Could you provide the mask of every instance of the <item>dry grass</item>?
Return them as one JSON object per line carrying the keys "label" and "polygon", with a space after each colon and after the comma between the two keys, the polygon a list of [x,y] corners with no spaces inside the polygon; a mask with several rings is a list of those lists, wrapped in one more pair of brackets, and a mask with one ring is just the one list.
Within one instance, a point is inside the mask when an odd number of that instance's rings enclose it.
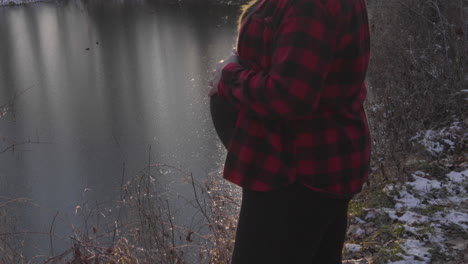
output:
{"label": "dry grass", "polygon": [[[21,232],[21,240],[14,232],[15,221],[11,209],[23,200],[7,200],[0,202],[0,214],[3,218],[9,218],[8,222],[0,222],[0,264],[19,263],[68,263],[72,264],[119,263],[123,264],[164,263],[229,263],[233,245],[239,204],[238,195],[228,192],[225,184],[216,173],[210,174],[205,183],[197,182],[191,174],[171,166],[159,164],[152,164],[130,179],[124,182],[125,168],[122,173],[122,191],[119,201],[104,207],[100,205],[92,207],[86,201],[76,207],[76,216],[83,223],[81,227],[74,226],[74,233],[70,238],[73,242],[70,248],[59,254],[47,256],[43,255],[28,259],[24,255],[21,241],[33,235],[50,236],[50,252],[54,252],[53,245],[57,243],[54,225],[57,215],[53,219],[49,233]],[[183,198],[198,212],[197,220],[202,223],[203,227],[195,230],[191,225],[183,225],[177,218],[177,208],[173,208],[166,195],[158,195],[160,173],[164,169],[185,177],[186,183],[193,190],[193,194]]]}

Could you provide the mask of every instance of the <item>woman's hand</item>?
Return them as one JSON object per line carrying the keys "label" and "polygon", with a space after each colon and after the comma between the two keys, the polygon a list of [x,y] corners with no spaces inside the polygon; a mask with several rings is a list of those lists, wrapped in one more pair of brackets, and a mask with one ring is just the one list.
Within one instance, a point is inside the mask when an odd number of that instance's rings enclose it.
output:
{"label": "woman's hand", "polygon": [[210,90],[208,94],[210,97],[217,93],[218,92],[217,87],[219,82],[221,78],[223,68],[230,63],[239,63],[238,55],[234,54],[227,58],[223,60],[222,60],[217,64],[216,69],[211,80],[209,84],[212,88]]}

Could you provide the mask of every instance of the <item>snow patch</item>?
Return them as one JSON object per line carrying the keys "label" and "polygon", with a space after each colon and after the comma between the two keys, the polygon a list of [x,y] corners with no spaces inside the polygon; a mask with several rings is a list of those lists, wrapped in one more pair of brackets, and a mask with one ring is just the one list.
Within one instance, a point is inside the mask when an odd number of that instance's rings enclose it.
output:
{"label": "snow patch", "polygon": [[468,214],[463,212],[457,211],[453,209],[451,209],[447,211],[449,212],[439,212],[435,214],[432,218],[433,218],[433,220],[437,221],[441,224],[446,225],[454,224],[464,229],[468,229]]}
{"label": "snow patch", "polygon": [[435,180],[431,180],[417,176],[416,174],[413,174],[414,182],[407,183],[409,184],[407,185],[412,186],[413,190],[420,191],[418,192],[428,193],[432,191],[432,189],[439,189],[441,188],[441,184],[439,181]]}
{"label": "snow patch", "polygon": [[460,139],[460,132],[463,131],[461,126],[461,122],[453,122],[450,126],[437,130],[431,130],[422,131],[418,132],[415,136],[410,139],[410,141],[418,143],[425,147],[426,150],[434,156],[438,156],[450,150],[454,150],[456,144]]}
{"label": "snow patch", "polygon": [[428,222],[428,217],[422,215],[409,211],[410,212],[406,212],[405,214],[398,218],[399,221],[409,223],[407,224],[411,225],[415,223],[423,223]]}
{"label": "snow patch", "polygon": [[364,224],[367,222],[363,220],[358,217],[355,217],[355,221],[356,219],[360,224]]}
{"label": "snow patch", "polygon": [[428,241],[431,243],[438,244],[442,247],[440,248],[444,248],[445,247],[441,244],[446,241],[446,238],[443,233],[441,229],[437,227],[433,227],[435,226],[433,225],[430,226],[434,228],[434,232],[428,234]]}
{"label": "snow patch", "polygon": [[397,197],[394,197],[394,200],[397,202],[395,206],[396,209],[409,208],[415,208],[420,207],[422,206],[421,201],[421,200],[417,198],[412,194],[408,192],[406,186],[403,186],[401,191],[399,192]]}
{"label": "snow patch", "polygon": [[453,182],[457,183],[461,183],[465,182],[465,184],[468,177],[468,169],[466,170],[461,172],[457,172],[453,171],[447,174],[447,177]]}
{"label": "snow patch", "polygon": [[350,252],[357,252],[361,251],[362,247],[362,246],[357,244],[353,244],[349,243],[350,244],[345,244],[346,249]]}
{"label": "snow patch", "polygon": [[355,231],[355,235],[360,236],[366,233],[365,232],[363,229],[359,228]]}
{"label": "snow patch", "polygon": [[375,218],[376,216],[376,212],[374,211],[368,211],[367,215],[365,216],[365,220],[370,220]]}
{"label": "snow patch", "polygon": [[384,210],[386,211],[391,219],[397,220],[401,222],[408,223],[406,224],[412,225],[416,223],[424,223],[429,221],[428,217],[409,211],[405,212],[402,216],[398,216],[396,211],[389,209]]}
{"label": "snow patch", "polygon": [[[436,246],[441,252],[453,252],[449,250],[457,250],[464,249],[468,244],[459,243],[458,240],[453,240],[453,246],[448,242],[445,234],[446,230],[451,230],[455,227],[468,232],[468,214],[466,206],[468,199],[468,195],[466,191],[468,182],[468,169],[460,172],[453,171],[449,173],[441,180],[430,179],[430,175],[421,171],[417,171],[412,174],[413,179],[411,182],[401,183],[386,186],[385,191],[396,203],[394,208],[385,208],[381,210],[387,214],[389,218],[394,220],[401,224],[407,233],[402,235],[408,239],[401,247],[404,253],[398,254],[403,260],[386,264],[425,264],[430,262],[432,257],[428,251]],[[420,210],[427,208],[429,211]]]}
{"label": "snow patch", "polygon": [[403,252],[404,250],[407,255],[406,257],[405,255],[405,259],[411,261],[418,261],[418,259],[422,260],[423,261],[419,263],[429,263],[431,259],[432,255],[429,252],[430,248],[428,247],[424,247],[425,243],[422,242],[417,240],[412,239],[408,239],[402,246]]}
{"label": "snow patch", "polygon": [[415,227],[409,226],[405,224],[404,226],[403,224],[403,226],[405,230],[406,231],[413,234],[417,236],[419,236],[419,233],[417,228]]}

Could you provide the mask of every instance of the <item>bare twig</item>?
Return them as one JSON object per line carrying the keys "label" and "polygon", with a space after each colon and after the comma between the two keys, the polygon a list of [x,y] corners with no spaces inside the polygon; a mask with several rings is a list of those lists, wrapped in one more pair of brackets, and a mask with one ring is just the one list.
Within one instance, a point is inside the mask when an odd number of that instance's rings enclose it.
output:
{"label": "bare twig", "polygon": [[29,144],[52,144],[51,142],[47,142],[33,141],[30,139],[19,142],[13,143],[5,148],[1,150],[0,149],[0,154],[2,154],[10,150],[14,151],[17,146]]}
{"label": "bare twig", "polygon": [[[119,207],[119,211],[118,214],[117,219],[115,222],[115,226],[112,240],[114,243],[116,235],[118,231],[118,227],[120,220],[123,205],[122,203]],[[125,161],[123,164],[121,180],[120,189],[120,201],[123,202],[123,193],[125,174]]]}
{"label": "bare twig", "polygon": [[196,202],[199,207],[199,208],[201,212],[204,216],[207,221],[211,224],[211,220],[207,213],[206,212],[204,208],[201,204],[198,198],[198,195],[196,189],[194,178],[192,173],[190,173],[191,180],[191,184],[193,189]]}
{"label": "bare twig", "polygon": [[172,241],[172,245],[175,249],[176,246],[175,241],[174,226],[172,220],[172,216],[170,210],[170,206],[168,200],[166,200],[167,207],[168,211],[168,219],[170,224],[170,228],[172,235],[171,237]]}
{"label": "bare twig", "polygon": [[7,102],[2,105],[0,105],[0,109],[4,108],[8,108],[12,106],[17,99],[17,98],[21,96],[28,91],[34,87],[34,85],[32,85],[25,89],[15,93]]}
{"label": "bare twig", "polygon": [[55,222],[56,219],[59,213],[59,211],[58,210],[54,217],[50,227],[49,234],[50,247],[51,251],[51,256],[55,255],[54,251],[53,240],[53,230]]}
{"label": "bare twig", "polygon": [[13,199],[10,199],[5,202],[1,203],[0,204],[0,208],[1,208],[13,203],[24,202],[31,202],[32,200],[28,198],[17,198]]}

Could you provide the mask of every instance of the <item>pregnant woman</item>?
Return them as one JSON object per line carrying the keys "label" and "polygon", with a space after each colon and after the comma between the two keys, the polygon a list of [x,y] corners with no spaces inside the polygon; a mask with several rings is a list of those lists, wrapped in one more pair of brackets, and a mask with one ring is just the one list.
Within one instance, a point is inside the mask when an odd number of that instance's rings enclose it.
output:
{"label": "pregnant woman", "polygon": [[[370,41],[365,0],[254,0],[244,7],[241,15],[236,55],[232,55],[219,65],[211,83],[209,94],[213,100],[221,100],[223,108],[230,107],[237,113],[234,126],[226,143],[228,151],[223,174],[225,179],[242,187],[243,195],[232,260],[232,264],[270,264],[274,263],[289,264],[299,263],[340,264],[346,231],[348,203],[353,196],[359,192],[368,177],[371,139],[363,104],[366,97],[365,77],[369,59]],[[212,109],[214,115],[227,109]]]}

